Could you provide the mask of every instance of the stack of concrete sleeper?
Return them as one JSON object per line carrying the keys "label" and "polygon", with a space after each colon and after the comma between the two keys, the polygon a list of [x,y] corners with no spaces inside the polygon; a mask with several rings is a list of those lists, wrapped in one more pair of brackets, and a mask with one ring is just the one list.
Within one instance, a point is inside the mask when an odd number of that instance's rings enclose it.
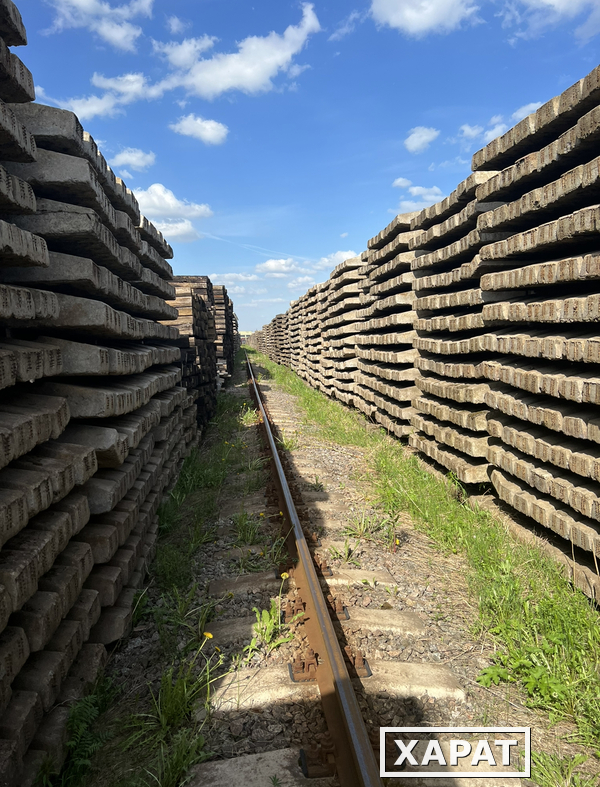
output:
{"label": "stack of concrete sleeper", "polygon": [[410,244],[415,256],[411,264],[414,276],[413,289],[416,296],[414,307],[417,315],[415,347],[419,351],[414,363],[420,374],[415,382],[421,394],[414,404],[418,412],[411,419],[416,432],[410,436],[410,444],[450,471],[463,483],[488,482],[486,409],[483,405],[487,385],[483,384],[482,361],[488,357],[479,339],[483,323],[482,311],[489,298],[480,288],[481,274],[487,270],[478,253],[485,242],[507,236],[487,233],[477,228],[477,217],[487,210],[497,207],[498,203],[479,202],[476,198],[476,188],[495,173],[473,173],[444,200],[420,212],[411,222],[415,235]]}
{"label": "stack of concrete sleeper", "polygon": [[64,756],[68,705],[91,685],[106,656],[105,645],[120,638],[129,630],[133,600],[153,552],[157,530],[156,511],[164,489],[173,479],[189,443],[183,415],[189,397],[180,382],[179,350],[171,344],[178,331],[157,322],[175,315],[163,298],[172,297],[171,270],[165,259],[173,254],[158,231],[141,216],[134,196],[112,172],[73,114],[34,103],[33,82],[25,66],[5,47],[27,43],[19,13],[10,0],[0,0],[1,67],[0,122],[0,408],[0,783],[30,785],[46,757],[58,767]]}
{"label": "stack of concrete sleeper", "polygon": [[[473,156],[473,172],[449,197],[408,220],[401,216],[369,242],[369,253],[360,272],[369,278],[360,330],[355,334],[358,370],[352,403],[397,434],[406,434],[401,418],[395,418],[400,430],[382,419],[387,403],[374,399],[376,386],[389,376],[413,372],[418,396],[413,401],[411,444],[466,483],[491,482],[501,500],[563,538],[565,553],[578,549],[584,562],[573,571],[574,581],[592,596],[600,597],[600,584],[594,564],[600,548],[600,393],[598,321],[600,317],[600,254],[598,250],[600,204],[600,66]],[[322,294],[332,287],[332,279],[301,297],[293,307],[301,322],[297,372],[312,385],[335,396],[335,371],[328,349],[324,353],[321,326],[336,317],[322,308]],[[374,257],[397,237],[400,222],[408,244],[385,260]],[[398,325],[390,326],[413,308],[415,313],[414,334],[409,320],[400,340]],[[367,311],[382,309],[387,326]],[[405,304],[384,301],[387,295],[405,297]],[[323,357],[327,365],[326,375],[315,370]],[[414,301],[407,286],[411,276]],[[592,569],[584,568],[586,555]]]}
{"label": "stack of concrete sleeper", "polygon": [[358,271],[365,276],[364,308],[361,313],[363,320],[360,333],[356,338],[357,368],[354,405],[399,438],[411,432],[410,419],[413,412],[412,404],[419,391],[413,385],[416,374],[413,364],[415,353],[413,347],[415,314],[413,308],[414,296],[411,287],[413,276],[409,268],[416,254],[408,249],[416,233],[410,229],[414,213],[399,215],[377,235],[369,240],[367,252],[363,254],[363,267]]}

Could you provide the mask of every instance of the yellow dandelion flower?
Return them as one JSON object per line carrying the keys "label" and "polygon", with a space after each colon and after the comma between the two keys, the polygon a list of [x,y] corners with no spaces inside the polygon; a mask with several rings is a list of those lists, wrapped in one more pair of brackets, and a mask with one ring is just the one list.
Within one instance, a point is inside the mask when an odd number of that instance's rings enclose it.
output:
{"label": "yellow dandelion flower", "polygon": [[287,572],[283,572],[281,575],[281,578],[285,580],[285,579],[289,578],[289,574]]}
{"label": "yellow dandelion flower", "polygon": [[214,646],[215,651],[218,651],[216,652],[221,653],[221,649],[217,646]]}
{"label": "yellow dandelion flower", "polygon": [[203,632],[203,636],[208,639],[212,639],[213,637],[213,635],[209,632]]}

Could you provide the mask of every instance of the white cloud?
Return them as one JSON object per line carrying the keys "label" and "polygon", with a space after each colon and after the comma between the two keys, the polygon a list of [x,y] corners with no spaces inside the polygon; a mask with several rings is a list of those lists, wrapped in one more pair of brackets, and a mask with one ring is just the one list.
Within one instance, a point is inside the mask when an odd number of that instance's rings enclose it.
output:
{"label": "white cloud", "polygon": [[85,121],[97,116],[109,117],[113,117],[123,112],[117,101],[116,97],[110,94],[106,94],[100,97],[94,95],[79,99],[72,99],[65,101],[55,101],[61,108],[68,109],[74,112],[80,120]]}
{"label": "white cloud", "polygon": [[313,270],[329,270],[334,268],[339,264],[350,258],[357,256],[355,251],[350,250],[348,251],[337,251],[327,256],[320,258],[320,260],[312,265]]}
{"label": "white cloud", "polygon": [[516,123],[523,119],[528,115],[535,111],[542,106],[542,102],[532,102],[523,106],[518,109],[512,114],[511,119]]}
{"label": "white cloud", "polygon": [[483,136],[483,139],[486,144],[490,142],[497,137],[502,135],[507,131],[509,127],[504,123],[500,122],[497,123],[486,131]]}
{"label": "white cloud", "polygon": [[122,178],[133,179],[134,175],[127,170],[125,169],[120,169],[119,171],[120,175]]}
{"label": "white cloud", "polygon": [[202,237],[202,236],[195,228],[189,219],[172,220],[162,221],[155,219],[153,222],[159,231],[169,240],[181,242],[192,242]]}
{"label": "white cloud", "polygon": [[413,186],[408,189],[410,194],[415,197],[419,197],[421,201],[429,202],[427,203],[432,204],[440,199],[443,195],[442,191],[436,186],[431,187]]}
{"label": "white cloud", "polygon": [[183,21],[176,16],[172,16],[167,19],[167,25],[169,32],[173,35],[178,35],[182,33],[190,26],[189,23]]}
{"label": "white cloud", "polygon": [[340,234],[340,238],[343,238],[348,237],[349,232],[345,232]]}
{"label": "white cloud", "polygon": [[255,270],[260,273],[264,274],[266,278],[284,278],[292,274],[299,269],[297,263],[291,258],[284,259],[271,259],[256,265]]}
{"label": "white cloud", "polygon": [[414,154],[422,152],[427,149],[432,142],[439,136],[440,131],[434,128],[419,126],[410,130],[408,137],[404,141],[404,145],[409,152]]}
{"label": "white cloud", "polygon": [[292,79],[294,79],[301,75],[305,71],[311,69],[311,66],[307,64],[303,65],[296,64],[292,64],[287,71],[287,75]]}
{"label": "white cloud", "polygon": [[139,171],[143,171],[154,165],[157,156],[152,152],[145,152],[140,149],[128,147],[119,152],[118,154],[109,160],[109,164],[114,167],[129,167],[134,170]]}
{"label": "white cloud", "polygon": [[484,131],[483,127],[477,125],[473,126],[467,124],[463,124],[460,128],[460,134],[464,139],[468,140],[472,140],[480,136]]}
{"label": "white cloud", "polygon": [[464,22],[475,22],[478,6],[468,0],[372,0],[370,12],[375,21],[380,24],[389,26],[412,36],[419,37],[431,33],[447,33],[459,27]]}
{"label": "white cloud", "polygon": [[518,39],[525,39],[532,38],[541,34],[547,29],[574,18],[585,12],[590,12],[586,21],[575,30],[575,34],[583,43],[600,33],[600,3],[596,0],[519,0],[519,4],[507,4],[499,14],[503,19],[503,27],[520,26],[511,43]]}
{"label": "white cloud", "polygon": [[287,284],[288,288],[293,289],[304,288],[305,290],[316,283],[313,277],[308,275],[309,276],[301,276],[294,279]]}
{"label": "white cloud", "polygon": [[142,29],[138,26],[131,24],[130,20],[139,16],[151,17],[154,0],[132,0],[122,5],[112,6],[104,0],[48,0],[49,4],[55,9],[55,16],[51,28],[46,32],[51,33],[74,28],[85,28],[98,35],[101,39],[115,48],[124,51],[135,51],[137,38],[142,35]]}
{"label": "white cloud", "polygon": [[444,198],[443,192],[436,186],[429,187],[417,186],[413,186],[410,181],[403,179],[398,180],[405,180],[406,185],[401,185],[400,188],[407,189],[409,194],[416,199],[402,199],[399,204],[398,209],[400,213],[413,212],[424,208]]}
{"label": "white cloud", "polygon": [[238,46],[238,52],[226,54],[218,53],[209,59],[200,59],[180,78],[180,83],[192,93],[206,99],[212,99],[228,91],[235,90],[250,94],[270,91],[274,86],[272,80],[279,72],[289,70],[293,57],[303,49],[310,35],[320,31],[320,25],[311,3],[304,3],[302,19],[298,26],[289,25],[282,35],[272,32],[263,37],[251,36],[243,40]]}
{"label": "white cloud", "polygon": [[214,120],[207,120],[193,114],[182,117],[175,123],[169,125],[170,129],[179,134],[193,137],[209,145],[217,145],[222,144],[225,140],[229,130],[227,126]]}
{"label": "white cloud", "polygon": [[201,38],[195,38],[185,39],[181,42],[175,42],[173,41],[165,43],[153,41],[153,45],[154,51],[165,56],[168,62],[174,67],[180,69],[188,69],[192,67],[198,59],[200,54],[213,47],[217,38],[210,36],[204,34]]}
{"label": "white cloud", "polygon": [[[211,58],[202,58],[200,54],[213,46],[216,39],[209,36],[168,43],[153,42],[155,52],[165,58],[172,70],[161,80],[151,83],[143,73],[127,73],[110,79],[95,73],[91,84],[105,91],[104,96],[93,95],[81,98],[55,101],[57,105],[75,111],[84,121],[97,116],[111,117],[123,112],[122,107],[135,101],[159,99],[168,91],[182,88],[190,94],[210,99],[235,90],[252,95],[272,90],[275,86],[272,80],[281,72],[287,72],[293,78],[310,66],[297,66],[292,60],[305,46],[311,34],[321,30],[311,2],[302,5],[302,19],[298,25],[289,25],[282,34],[272,32],[265,36],[251,36],[238,43],[238,52],[214,54]],[[100,8],[108,13],[112,7],[100,0],[49,0],[57,6],[61,4]],[[133,0],[126,6],[118,7],[133,10],[147,8],[151,10],[153,0]]]}
{"label": "white cloud", "polygon": [[167,189],[163,184],[155,183],[145,190],[133,190],[143,214],[152,219],[158,229],[169,239],[181,242],[190,242],[202,237],[192,223],[191,219],[207,218],[214,214],[207,204],[200,204],[178,199],[171,190]]}
{"label": "white cloud", "polygon": [[341,22],[333,33],[328,38],[329,41],[337,41],[354,32],[357,24],[363,22],[365,17],[363,13],[354,10]]}
{"label": "white cloud", "polygon": [[212,273],[209,278],[215,283],[228,285],[235,282],[246,281],[255,281],[260,278],[255,274],[247,273],[226,273],[224,274]]}
{"label": "white cloud", "polygon": [[398,177],[392,182],[392,187],[403,188],[407,188],[412,185],[411,181],[407,179],[402,177]]}

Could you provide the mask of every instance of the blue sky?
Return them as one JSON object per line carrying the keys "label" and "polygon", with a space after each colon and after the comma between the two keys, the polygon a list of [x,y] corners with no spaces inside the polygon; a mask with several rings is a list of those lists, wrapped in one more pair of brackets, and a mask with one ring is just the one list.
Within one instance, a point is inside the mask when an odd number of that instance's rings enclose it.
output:
{"label": "blue sky", "polygon": [[590,71],[599,63],[600,0],[317,0],[313,3],[264,0],[24,0],[18,4],[28,32],[29,46],[15,50],[34,75],[39,101],[75,110],[114,168],[136,192],[144,212],[163,230],[175,249],[175,273],[209,274],[215,283],[226,283],[244,330],[260,328],[350,254],[358,252],[395,214],[437,202],[469,174],[472,152]]}

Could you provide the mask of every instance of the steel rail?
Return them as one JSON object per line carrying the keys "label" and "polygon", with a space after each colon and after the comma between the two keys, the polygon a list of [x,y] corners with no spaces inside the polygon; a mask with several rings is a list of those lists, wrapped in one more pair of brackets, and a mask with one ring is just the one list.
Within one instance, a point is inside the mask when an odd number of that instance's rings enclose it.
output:
{"label": "steel rail", "polygon": [[319,658],[316,675],[327,725],[334,742],[337,773],[342,787],[382,787],[379,769],[357,699],[354,691],[306,540],[281,463],[268,416],[254,374],[251,363],[246,352],[247,366],[257,405],[260,410],[273,463],[284,516],[293,528],[298,560],[294,573],[295,584],[307,606],[303,619],[311,646]]}

